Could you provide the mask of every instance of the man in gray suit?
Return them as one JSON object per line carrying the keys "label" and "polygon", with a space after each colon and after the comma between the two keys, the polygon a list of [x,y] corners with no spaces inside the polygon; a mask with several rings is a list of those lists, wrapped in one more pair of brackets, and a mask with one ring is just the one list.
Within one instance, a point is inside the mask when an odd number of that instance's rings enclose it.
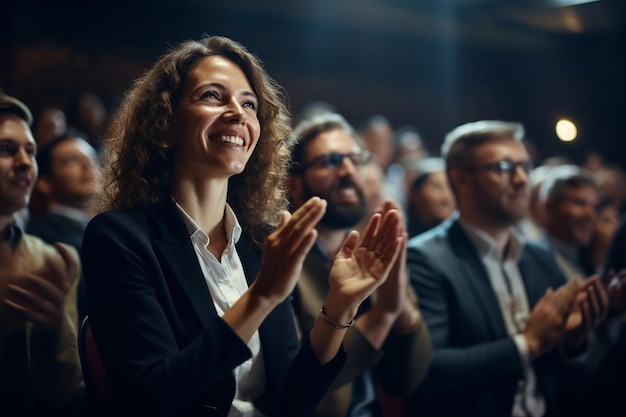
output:
{"label": "man in gray suit", "polygon": [[565,285],[565,280],[548,252],[525,241],[513,226],[527,215],[529,196],[528,174],[531,168],[530,157],[522,142],[523,130],[520,124],[492,121],[480,121],[459,126],[447,135],[442,150],[448,177],[458,202],[458,215],[435,229],[409,241],[407,258],[411,283],[420,296],[419,305],[430,331],[433,344],[433,359],[427,376],[410,405],[409,415],[518,416],[560,415],[557,387],[567,368],[562,366],[565,361],[572,362],[586,351],[587,335],[605,316],[608,303],[606,292],[597,278],[584,284],[576,279]]}

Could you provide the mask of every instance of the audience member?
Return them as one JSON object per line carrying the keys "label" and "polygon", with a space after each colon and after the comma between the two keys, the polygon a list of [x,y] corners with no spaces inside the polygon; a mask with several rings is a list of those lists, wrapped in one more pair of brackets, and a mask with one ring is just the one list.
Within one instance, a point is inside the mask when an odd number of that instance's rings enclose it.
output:
{"label": "audience member", "polygon": [[394,136],[394,131],[392,125],[386,117],[381,115],[375,115],[370,118],[365,125],[358,132],[365,146],[371,153],[373,157],[373,162],[379,164],[385,172],[394,159],[396,150]]}
{"label": "audience member", "polygon": [[97,95],[91,92],[83,92],[72,98],[69,102],[67,108],[67,124],[71,131],[75,131],[77,136],[80,136],[87,140],[94,148],[100,151],[104,132],[107,126],[108,118],[108,111],[102,99]]}
{"label": "audience member", "polygon": [[[594,230],[590,243],[582,251],[582,257],[590,267],[595,267],[595,271],[604,277],[605,283],[609,288],[609,295],[611,303],[611,309],[608,317],[594,333],[592,349],[587,355],[590,370],[585,380],[576,387],[577,391],[571,393],[579,400],[570,414],[574,416],[614,416],[617,410],[621,405],[622,391],[626,380],[626,359],[623,353],[626,346],[626,324],[624,292],[622,288],[624,284],[623,278],[613,281],[613,277],[626,266],[623,254],[621,258],[621,264],[608,259],[607,255],[615,243],[620,220],[619,211],[610,199],[602,199],[598,206]],[[605,270],[605,262],[611,263],[611,267]]]}
{"label": "audience member", "polygon": [[60,109],[56,107],[45,107],[38,115],[33,124],[33,134],[39,149],[55,138],[64,135],[67,131],[67,125],[65,113]]}
{"label": "audience member", "polygon": [[605,264],[610,246],[614,236],[620,224],[620,213],[619,209],[611,200],[602,198],[598,204],[596,218],[591,239],[589,243],[583,250],[583,258],[588,265],[597,273],[601,273]]}
{"label": "audience member", "polygon": [[324,101],[313,101],[307,103],[298,111],[293,120],[294,124],[299,124],[299,123],[312,117],[326,113],[336,113],[337,111],[334,105],[328,102]]}
{"label": "audience member", "polygon": [[371,152],[372,156],[372,162],[378,164],[384,173],[382,190],[383,196],[396,202],[402,207],[404,207],[405,197],[403,185],[404,171],[402,166],[392,164],[396,155],[396,145],[393,127],[387,118],[381,115],[375,115],[369,119],[365,125],[358,132],[359,136],[361,137],[365,148]]}
{"label": "audience member", "polygon": [[396,154],[393,162],[399,164],[406,169],[415,162],[428,157],[428,152],[425,147],[421,136],[413,126],[404,126],[396,130],[395,134],[397,147]]}
{"label": "audience member", "polygon": [[579,167],[574,165],[562,165],[551,170],[543,182],[539,195],[539,201],[543,208],[544,220],[544,234],[543,239],[566,279],[570,280],[579,277],[585,277],[594,273],[594,269],[586,263],[582,256],[581,251],[591,240],[600,196],[598,187],[590,174]]}
{"label": "audience member", "polygon": [[78,281],[78,254],[62,244],[50,246],[34,236],[22,233],[14,218],[15,213],[27,206],[37,175],[37,165],[35,160],[36,144],[30,129],[31,113],[23,103],[12,97],[0,94],[0,387],[0,408],[3,416],[49,416],[72,401],[78,393],[82,378],[77,347],[76,287]]}
{"label": "audience member", "polygon": [[[363,150],[360,140],[350,125],[339,114],[327,113],[302,122],[294,129],[291,139],[295,144],[292,153],[293,166],[288,181],[288,192],[293,209],[300,207],[312,197],[317,196],[327,201],[328,206],[325,214],[316,226],[317,234],[316,244],[306,257],[294,294],[295,313],[300,330],[308,333],[315,323],[319,308],[329,290],[326,278],[332,266],[332,260],[339,252],[348,230],[356,225],[364,215],[367,203],[361,170],[369,161],[369,154]],[[325,396],[315,415],[322,417],[383,416],[377,385],[382,385],[388,393],[406,396],[415,390],[425,374],[430,358],[430,342],[426,326],[422,326],[421,316],[416,306],[407,295],[408,286],[404,255],[398,259],[390,277],[363,306],[353,328],[348,331],[345,341],[348,362],[334,384],[334,390]],[[382,213],[399,212],[399,208],[387,201],[382,207]]]}
{"label": "audience member", "polygon": [[544,164],[533,168],[529,175],[529,182],[530,192],[528,213],[517,225],[520,231],[527,240],[533,241],[537,241],[541,240],[544,221],[543,205],[540,203],[539,194],[542,184],[549,172],[554,166]]}
{"label": "audience member", "polygon": [[604,168],[604,159],[600,153],[592,151],[586,154],[583,166],[587,170],[592,173],[596,173]]}
{"label": "audience member", "polygon": [[594,176],[600,188],[602,196],[613,201],[614,204],[619,207],[622,213],[626,207],[626,172],[619,166],[609,164],[605,164],[604,167],[595,172]]}
{"label": "audience member", "polygon": [[[37,160],[39,167],[39,176],[36,188],[44,198],[46,203],[46,214],[39,218],[31,219],[26,228],[27,232],[39,237],[48,243],[61,242],[75,247],[81,254],[83,234],[87,224],[92,216],[95,200],[99,190],[99,174],[100,168],[97,154],[94,148],[86,141],[80,137],[60,136],[41,148],[37,154]],[[78,290],[78,298],[79,318],[83,318],[87,314],[84,281],[80,282]]]}
{"label": "audience member", "polygon": [[[258,60],[241,45],[224,37],[206,37],[200,41],[185,41],[161,57],[128,92],[113,125],[109,146],[111,161],[106,167],[106,207],[112,209],[93,218],[84,233],[83,256],[92,331],[107,372],[108,404],[113,415],[305,416],[312,412],[346,359],[341,343],[362,301],[385,280],[405,242],[401,234],[401,218],[395,211],[375,216],[362,237],[355,231],[346,237],[329,273],[329,291],[313,329],[299,345],[290,298],[304,259],[317,237],[313,227],[325,212],[326,202],[314,197],[293,214],[283,211],[286,201],[284,182],[290,153],[284,142],[289,132],[289,117],[276,84],[267,75]],[[258,244],[264,243],[262,257]]]}
{"label": "audience member", "polygon": [[419,296],[419,305],[433,340],[433,359],[426,378],[410,403],[409,415],[518,416],[560,415],[557,389],[562,383],[576,382],[562,365],[564,358],[575,358],[584,353],[589,332],[600,322],[608,307],[608,300],[601,282],[597,277],[583,284],[577,279],[565,285],[565,280],[548,252],[532,243],[525,243],[514,226],[527,214],[529,197],[528,175],[531,167],[529,156],[522,142],[523,131],[519,124],[494,121],[480,121],[459,126],[447,135],[442,150],[451,187],[456,197],[459,215],[428,232],[410,240],[407,255],[411,282]]}
{"label": "audience member", "polygon": [[[540,193],[540,199],[544,206],[545,220],[545,242],[567,280],[589,275],[602,271],[598,267],[604,260],[609,243],[619,221],[619,212],[610,200],[604,201],[614,208],[613,221],[609,221],[609,230],[605,231],[604,243],[593,249],[596,260],[591,258],[585,250],[591,244],[598,219],[598,208],[600,204],[600,190],[590,172],[575,165],[562,165],[551,170],[543,183]],[[608,320],[604,320],[598,328],[594,329],[593,342],[586,355],[587,370],[585,377],[573,386],[574,399],[566,413],[573,416],[602,415],[611,415],[609,404],[614,404],[616,399],[613,385],[621,380],[612,375],[617,369],[625,369],[622,360],[615,357],[615,351],[623,351],[625,344],[619,341],[624,330],[624,322],[622,317],[613,313]],[[604,254],[597,253],[604,249]]]}
{"label": "audience member", "polygon": [[445,173],[445,162],[442,158],[430,157],[416,161],[406,174],[409,182],[407,205],[407,217],[409,237],[413,237],[433,228],[451,216],[455,209],[455,201]]}

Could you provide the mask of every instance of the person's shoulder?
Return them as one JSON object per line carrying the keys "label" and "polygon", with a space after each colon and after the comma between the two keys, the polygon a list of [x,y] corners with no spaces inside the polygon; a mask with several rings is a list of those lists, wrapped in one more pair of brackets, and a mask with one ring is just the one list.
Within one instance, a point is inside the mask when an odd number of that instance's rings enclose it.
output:
{"label": "person's shoulder", "polygon": [[552,252],[552,248],[550,244],[547,240],[540,240],[538,241],[526,241],[524,244],[524,251],[531,256],[541,257],[545,257],[549,258],[553,257]]}
{"label": "person's shoulder", "polygon": [[55,238],[60,233],[67,233],[67,228],[76,222],[69,219],[70,218],[54,213],[46,213],[43,217],[31,219],[27,224],[25,232],[40,237],[44,240],[49,242]]}
{"label": "person's shoulder", "polygon": [[[59,261],[63,261],[56,247],[52,244],[47,243],[37,236],[25,232],[20,242],[20,251],[26,263],[31,267],[37,269],[37,265],[43,266],[46,259],[55,259]],[[80,258],[77,251],[73,246],[61,243],[57,244],[63,245],[78,264]]]}
{"label": "person's shoulder", "polygon": [[427,231],[413,237],[408,242],[408,247],[415,249],[422,249],[426,250],[438,246],[447,241],[451,229],[456,223],[456,219],[452,218],[445,221],[441,224]]}
{"label": "person's shoulder", "polygon": [[558,276],[564,280],[565,278],[562,273],[549,246],[542,242],[525,242],[522,257],[522,262],[525,262],[529,267],[533,268],[537,271],[541,271],[550,275]]}
{"label": "person's shoulder", "polygon": [[21,239],[20,244],[20,251],[27,253],[31,253],[35,255],[40,254],[44,254],[52,252],[57,252],[53,245],[47,243],[42,239],[34,234],[28,233],[24,233]]}

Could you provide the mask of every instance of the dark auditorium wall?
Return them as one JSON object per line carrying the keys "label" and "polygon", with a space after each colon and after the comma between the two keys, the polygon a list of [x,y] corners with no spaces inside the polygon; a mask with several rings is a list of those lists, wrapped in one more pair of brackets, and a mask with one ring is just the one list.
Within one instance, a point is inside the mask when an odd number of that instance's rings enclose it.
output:
{"label": "dark auditorium wall", "polygon": [[[49,105],[63,106],[72,95],[82,91],[94,91],[113,109],[133,80],[171,44],[207,33],[229,36],[243,43],[264,61],[269,72],[287,91],[292,111],[297,112],[307,101],[322,100],[331,102],[356,126],[372,114],[385,114],[396,127],[407,124],[418,126],[430,151],[437,152],[444,134],[458,123],[485,118],[494,118],[521,121],[543,157],[561,153],[579,162],[586,151],[597,148],[608,160],[626,166],[626,153],[614,152],[626,138],[623,128],[626,91],[626,45],[624,28],[585,36],[530,34],[520,42],[469,42],[455,36],[405,36],[399,31],[370,30],[335,20],[311,21],[285,13],[259,15],[258,11],[199,4],[193,1],[177,2],[132,0],[95,3],[67,0],[55,2],[26,0],[8,6],[9,24],[0,28],[0,88],[23,99],[35,111]],[[558,116],[569,116],[578,123],[580,138],[575,144],[559,144],[553,132],[553,124]]]}

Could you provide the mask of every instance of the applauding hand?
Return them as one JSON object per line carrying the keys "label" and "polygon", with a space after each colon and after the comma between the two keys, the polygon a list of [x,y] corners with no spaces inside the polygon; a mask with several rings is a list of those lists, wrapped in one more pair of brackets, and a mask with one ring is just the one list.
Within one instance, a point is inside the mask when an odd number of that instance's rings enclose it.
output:
{"label": "applauding hand", "polygon": [[356,313],[359,306],[372,292],[385,282],[399,254],[405,239],[402,232],[401,221],[401,216],[398,210],[389,210],[383,216],[377,213],[371,219],[360,242],[358,232],[354,231],[349,234],[334,261],[330,274],[329,281],[330,287],[326,303],[326,313],[332,318],[340,322],[346,322],[352,319]]}

